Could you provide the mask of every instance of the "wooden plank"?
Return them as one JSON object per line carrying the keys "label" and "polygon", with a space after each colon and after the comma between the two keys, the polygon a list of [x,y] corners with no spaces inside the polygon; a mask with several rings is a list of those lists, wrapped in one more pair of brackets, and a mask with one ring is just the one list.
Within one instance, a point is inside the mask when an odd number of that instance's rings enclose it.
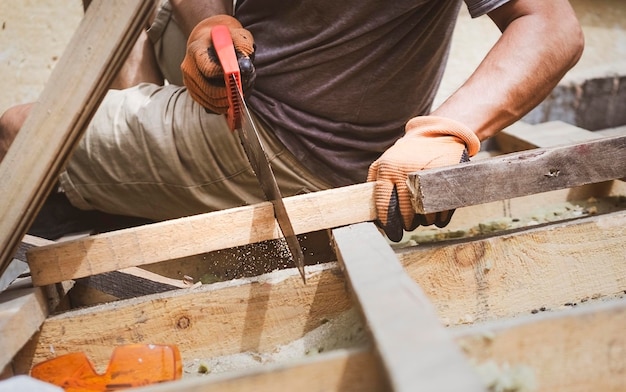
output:
{"label": "wooden plank", "polygon": [[115,345],[130,343],[156,343],[176,344],[187,358],[207,358],[249,351],[263,353],[302,337],[307,333],[350,309],[351,306],[341,274],[333,264],[309,266],[306,286],[295,268],[257,277],[205,285],[192,289],[182,289],[75,310],[49,317],[35,336],[16,358],[15,368],[18,373],[27,373],[32,364],[67,352],[84,351],[97,366],[105,366]]}
{"label": "wooden plank", "polygon": [[586,143],[557,147],[536,149],[528,151],[504,155],[473,162],[446,167],[421,171],[410,174],[408,184],[413,196],[413,205],[416,210],[423,213],[430,213],[505,199],[616,179],[624,176],[626,169],[626,136],[587,141]]}
{"label": "wooden plank", "polygon": [[393,251],[373,223],[362,223],[333,230],[333,235],[339,258],[355,299],[368,327],[392,390],[399,391],[431,390],[444,391],[474,391],[485,390],[478,378],[453,342],[449,334],[440,323],[432,306],[419,287],[404,271]]}
{"label": "wooden plank", "polygon": [[21,349],[39,328],[48,315],[48,308],[42,288],[27,288],[25,289],[4,291],[0,296],[0,344],[0,368],[4,368],[12,359],[15,354]]}
{"label": "wooden plank", "polygon": [[50,79],[0,165],[0,198],[7,207],[0,209],[0,274],[6,269],[20,241],[32,222],[56,180],[57,176],[106,92],[109,85],[130,51],[154,7],[154,2],[130,0],[101,0],[93,2],[51,75]]}
{"label": "wooden plank", "polygon": [[[32,249],[27,255],[34,284],[41,285],[142,265],[278,238],[282,235],[275,219],[271,202],[264,203],[166,221],[113,232],[105,233],[59,244]],[[304,233],[376,219],[376,211],[373,199],[373,182],[285,198],[284,202],[296,234]]]}
{"label": "wooden plank", "polygon": [[323,391],[362,392],[389,391],[388,387],[379,368],[376,358],[369,351],[361,350],[340,350],[305,360],[296,361],[290,364],[266,365],[262,369],[231,374],[206,377],[187,378],[180,381],[151,386],[136,390],[138,392],[200,392],[209,391],[232,392],[240,391],[273,392],[278,389],[286,391]]}
{"label": "wooden plank", "polygon": [[558,391],[583,392],[590,391],[626,391],[626,337],[624,333],[626,322],[626,300],[622,299],[584,305],[565,311],[540,313],[512,319],[502,320],[458,330],[457,341],[482,370],[495,370],[504,382],[508,376],[509,385],[514,384],[514,388],[495,387],[489,390],[531,390],[539,392]]}
{"label": "wooden plank", "polygon": [[626,254],[626,210],[614,213],[589,217],[540,227],[531,227],[485,238],[418,246],[399,251],[398,256],[407,271],[418,283],[436,307],[441,318],[448,324],[468,323],[518,315],[542,308],[552,309],[562,307],[566,303],[578,303],[592,298],[615,295],[626,290],[626,264],[623,259]]}
{"label": "wooden plank", "polygon": [[553,121],[534,125],[522,123],[517,123],[503,130],[494,136],[498,149],[502,153],[508,153],[538,148],[552,147],[556,146],[579,143],[598,139],[604,137],[601,134],[583,129],[561,121]]}

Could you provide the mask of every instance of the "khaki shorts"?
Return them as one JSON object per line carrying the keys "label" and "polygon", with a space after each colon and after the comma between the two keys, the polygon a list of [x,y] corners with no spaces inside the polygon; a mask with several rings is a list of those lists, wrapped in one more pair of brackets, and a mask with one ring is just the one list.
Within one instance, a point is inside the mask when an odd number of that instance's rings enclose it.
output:
{"label": "khaki shorts", "polygon": [[[108,213],[143,217],[156,220],[168,219],[261,202],[266,199],[236,134],[229,129],[223,116],[208,113],[190,97],[185,88],[174,84],[163,86],[145,83],[125,90],[110,90],[100,106],[60,178],[61,187],[73,205],[82,209],[97,209]],[[268,127],[256,119],[260,135],[282,194],[287,196],[326,189],[330,186],[300,165],[295,158],[276,138]],[[149,35],[157,47],[164,43],[163,37],[155,39],[152,27]],[[167,32],[172,26],[166,22],[160,31]],[[161,11],[155,23],[163,22]]]}

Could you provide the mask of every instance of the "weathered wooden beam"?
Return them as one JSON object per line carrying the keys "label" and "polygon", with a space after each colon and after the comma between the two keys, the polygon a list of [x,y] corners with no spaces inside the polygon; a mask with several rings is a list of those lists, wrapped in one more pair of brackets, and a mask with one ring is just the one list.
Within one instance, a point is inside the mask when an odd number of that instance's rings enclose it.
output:
{"label": "weathered wooden beam", "polygon": [[[278,238],[282,235],[275,219],[272,204],[267,202],[258,204],[177,219],[92,236],[34,249],[28,252],[28,259],[34,284],[41,285],[147,264]],[[375,219],[376,213],[373,198],[373,183],[368,183],[285,198],[284,202],[296,234],[306,233]]]}
{"label": "weathered wooden beam", "polygon": [[626,135],[592,140],[578,144],[557,147],[536,149],[523,152],[508,154],[473,162],[446,167],[421,171],[410,174],[408,184],[414,198],[413,203],[415,210],[424,213],[430,213],[499,200],[621,178],[626,172]]}
{"label": "weathered wooden beam", "polygon": [[537,314],[476,325],[456,331],[456,340],[470,358],[491,377],[491,390],[506,390],[505,385],[509,385],[509,390],[531,390],[539,392],[556,391],[582,392],[587,391],[624,391],[626,387],[626,338],[623,333],[626,322],[626,300],[624,298],[605,302],[601,301],[581,305],[574,308],[556,312],[541,312]]}
{"label": "weathered wooden beam", "polygon": [[434,309],[420,288],[404,271],[393,251],[373,223],[362,223],[333,230],[333,237],[340,261],[355,300],[364,318],[391,389],[395,391],[435,390],[440,391],[478,391],[485,390],[478,377],[452,340],[448,332],[440,322]]}
{"label": "weathered wooden beam", "polygon": [[154,7],[154,2],[130,0],[99,0],[92,4],[52,73],[50,79],[0,165],[0,199],[5,207],[0,209],[0,275],[10,262],[20,241],[37,214],[47,195],[52,188],[60,171],[106,92],[109,85],[125,60]]}

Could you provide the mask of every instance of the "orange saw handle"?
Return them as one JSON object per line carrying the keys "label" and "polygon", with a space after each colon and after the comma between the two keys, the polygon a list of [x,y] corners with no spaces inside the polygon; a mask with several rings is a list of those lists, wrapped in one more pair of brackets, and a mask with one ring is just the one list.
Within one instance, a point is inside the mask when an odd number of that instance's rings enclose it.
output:
{"label": "orange saw handle", "polygon": [[227,26],[223,25],[216,25],[211,30],[211,36],[214,48],[223,70],[227,91],[227,95],[229,106],[227,113],[227,121],[231,131],[241,127],[241,121],[242,111],[240,107],[237,90],[242,94],[241,78],[239,65],[237,59],[231,34]]}

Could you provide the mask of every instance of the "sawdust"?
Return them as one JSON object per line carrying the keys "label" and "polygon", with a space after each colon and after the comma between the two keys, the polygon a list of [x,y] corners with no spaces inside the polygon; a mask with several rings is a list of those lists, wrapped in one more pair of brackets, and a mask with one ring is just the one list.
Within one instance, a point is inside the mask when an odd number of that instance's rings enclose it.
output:
{"label": "sawdust", "polygon": [[414,232],[404,241],[397,244],[390,244],[395,248],[402,248],[419,244],[431,243],[455,239],[474,237],[529,227],[599,214],[604,214],[626,209],[626,196],[591,197],[585,200],[571,201],[538,207],[523,216],[515,217],[504,217],[486,222],[482,222],[475,226],[465,230],[429,229],[422,229]]}
{"label": "sawdust", "polygon": [[537,384],[535,374],[532,368],[522,365],[516,365],[512,366],[507,363],[498,365],[495,361],[488,361],[480,364],[474,364],[475,369],[490,392],[529,392],[537,390]]}
{"label": "sawdust", "polygon": [[185,377],[198,376],[208,376],[256,368],[268,364],[286,363],[304,357],[317,355],[339,349],[365,347],[369,344],[369,339],[360,317],[355,310],[351,309],[306,334],[301,338],[282,346],[277,347],[271,352],[256,352],[252,351],[210,358],[198,358],[190,360],[185,360],[184,373]]}

